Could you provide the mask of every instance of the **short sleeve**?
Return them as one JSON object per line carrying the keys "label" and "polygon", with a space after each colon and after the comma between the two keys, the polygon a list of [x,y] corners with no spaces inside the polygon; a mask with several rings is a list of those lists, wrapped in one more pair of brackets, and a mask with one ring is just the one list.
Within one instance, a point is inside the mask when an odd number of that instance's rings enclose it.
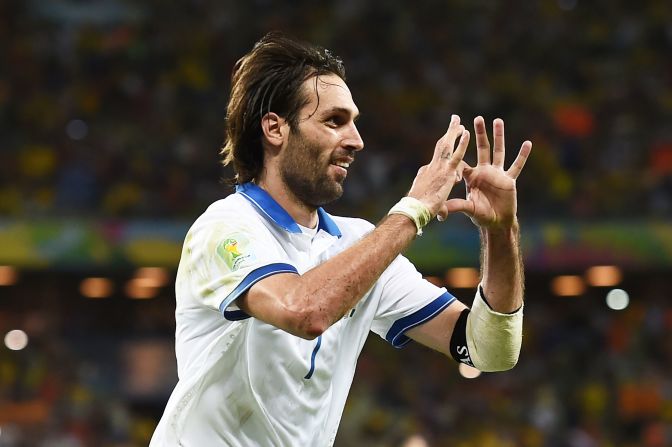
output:
{"label": "short sleeve", "polygon": [[185,241],[185,247],[187,259],[185,267],[188,271],[193,296],[208,307],[218,310],[229,320],[239,320],[249,317],[235,305],[235,300],[261,279],[279,273],[297,273],[297,269],[282,252],[277,242],[263,225],[245,224],[236,221],[204,225],[190,231]]}
{"label": "short sleeve", "polygon": [[376,285],[377,291],[380,295],[378,307],[371,329],[395,347],[400,348],[407,344],[410,340],[405,334],[406,331],[431,319],[456,300],[445,288],[440,288],[425,280],[422,276],[406,258],[400,255],[393,262],[383,273]]}

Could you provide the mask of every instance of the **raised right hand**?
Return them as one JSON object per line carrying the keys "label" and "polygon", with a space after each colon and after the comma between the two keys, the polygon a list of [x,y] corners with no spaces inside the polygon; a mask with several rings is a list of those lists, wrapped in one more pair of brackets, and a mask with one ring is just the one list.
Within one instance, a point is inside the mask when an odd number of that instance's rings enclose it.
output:
{"label": "raised right hand", "polygon": [[[438,216],[440,220],[446,219],[448,212],[445,203],[455,183],[461,179],[462,171],[466,165],[462,160],[466,151],[470,137],[469,132],[461,125],[459,116],[453,115],[447,132],[437,141],[433,157],[429,164],[422,166],[419,170],[407,196],[420,200],[429,210],[432,217]],[[459,140],[456,149],[455,144],[459,136]]]}

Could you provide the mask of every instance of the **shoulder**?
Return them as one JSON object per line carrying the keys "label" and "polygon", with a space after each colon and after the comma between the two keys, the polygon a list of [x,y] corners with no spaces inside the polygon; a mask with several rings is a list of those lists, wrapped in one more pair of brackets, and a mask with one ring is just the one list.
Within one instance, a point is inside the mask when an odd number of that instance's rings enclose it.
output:
{"label": "shoulder", "polygon": [[226,197],[214,202],[196,219],[192,227],[196,228],[214,223],[223,222],[227,222],[232,224],[236,224],[242,222],[259,221],[259,215],[254,210],[250,203],[244,197],[239,194],[233,193]]}
{"label": "shoulder", "polygon": [[235,233],[240,233],[252,235],[257,235],[261,233],[266,233],[266,229],[262,222],[260,217],[247,200],[239,194],[232,194],[224,198],[219,200],[211,204],[195,221],[189,230],[187,235],[188,239],[219,239],[218,235],[225,235]]}

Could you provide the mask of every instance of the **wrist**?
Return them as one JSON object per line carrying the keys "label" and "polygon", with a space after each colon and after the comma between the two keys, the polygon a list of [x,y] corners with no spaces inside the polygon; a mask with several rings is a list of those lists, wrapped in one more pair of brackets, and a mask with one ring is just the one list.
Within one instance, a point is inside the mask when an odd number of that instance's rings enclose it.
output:
{"label": "wrist", "polygon": [[392,207],[388,213],[388,215],[399,214],[407,217],[413,222],[416,228],[416,235],[422,235],[424,226],[428,224],[432,217],[430,210],[420,201],[412,197],[403,197],[399,202]]}
{"label": "wrist", "polygon": [[482,235],[490,237],[501,238],[509,238],[511,237],[516,238],[519,232],[519,226],[518,221],[515,216],[514,219],[508,223],[504,224],[480,227],[480,231]]}

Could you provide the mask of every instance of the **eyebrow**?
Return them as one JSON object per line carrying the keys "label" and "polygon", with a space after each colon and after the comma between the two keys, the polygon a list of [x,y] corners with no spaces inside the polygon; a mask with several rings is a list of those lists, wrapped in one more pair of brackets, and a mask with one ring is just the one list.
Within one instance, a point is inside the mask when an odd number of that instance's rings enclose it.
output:
{"label": "eyebrow", "polygon": [[[345,114],[349,116],[351,116],[353,112],[352,110],[344,107],[340,107],[336,106],[329,109],[325,110],[321,113],[321,116],[325,117],[324,116],[336,113]],[[353,118],[352,117],[354,123],[355,122],[360,118],[361,114],[357,113],[358,114],[355,114]]]}

